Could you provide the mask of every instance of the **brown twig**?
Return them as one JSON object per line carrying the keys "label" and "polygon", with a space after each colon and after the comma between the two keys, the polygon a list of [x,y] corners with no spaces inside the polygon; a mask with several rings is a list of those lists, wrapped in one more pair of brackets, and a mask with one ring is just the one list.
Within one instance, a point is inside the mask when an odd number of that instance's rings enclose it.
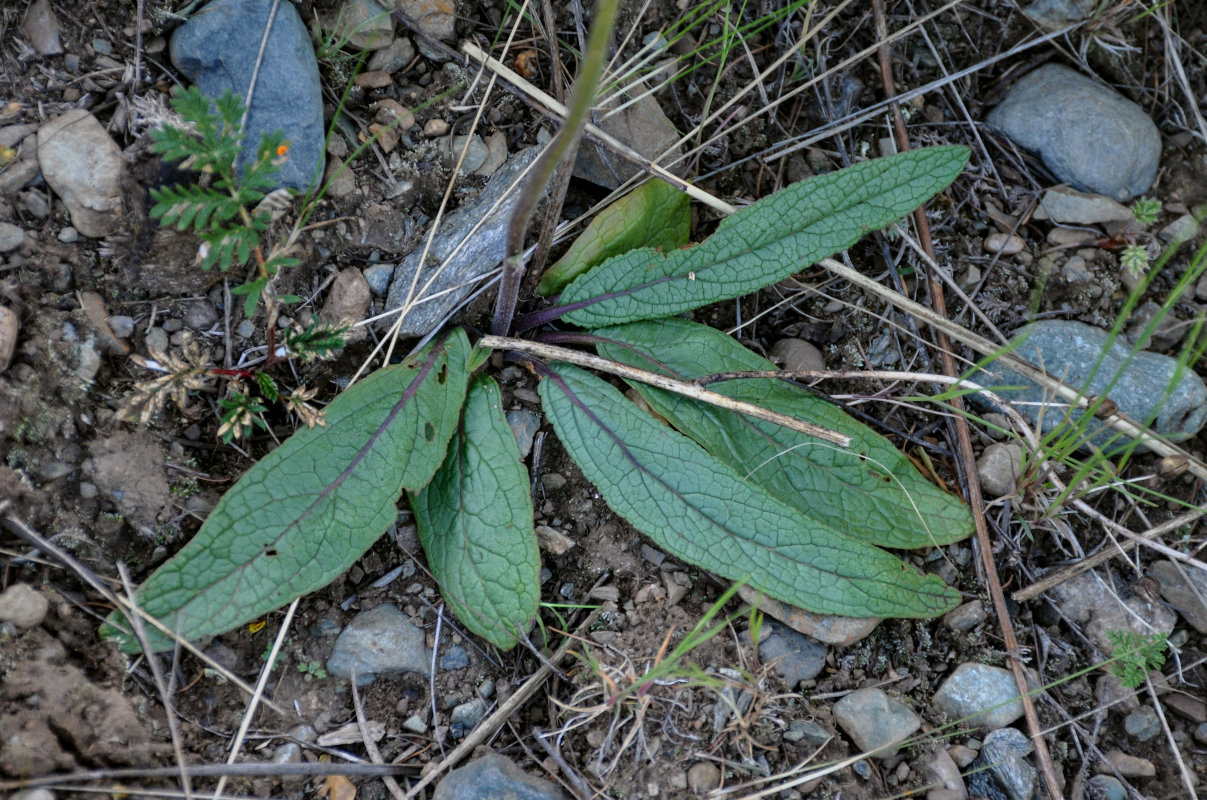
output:
{"label": "brown twig", "polygon": [[[975,456],[966,419],[960,414],[951,420],[958,442],[958,462],[973,513],[984,578],[1001,628],[1004,643],[1016,682],[1039,766],[1052,800],[1062,800],[1055,769],[1030,694],[1027,675],[1021,661],[1021,654],[993,557],[993,552],[984,512],[984,504],[975,470]],[[873,0],[873,11],[877,33],[880,70],[886,96],[890,98],[895,94],[883,0]],[[928,257],[934,259],[934,249],[924,207],[920,207],[914,214],[919,240]],[[953,377],[957,374],[949,340],[944,332],[935,330],[936,344],[941,357],[944,372]],[[941,282],[932,270],[928,270],[931,299],[936,313],[944,317],[948,316]],[[890,107],[899,152],[910,151],[909,139],[898,105],[894,103]],[[958,413],[964,410],[963,397],[955,396],[951,402]]]}

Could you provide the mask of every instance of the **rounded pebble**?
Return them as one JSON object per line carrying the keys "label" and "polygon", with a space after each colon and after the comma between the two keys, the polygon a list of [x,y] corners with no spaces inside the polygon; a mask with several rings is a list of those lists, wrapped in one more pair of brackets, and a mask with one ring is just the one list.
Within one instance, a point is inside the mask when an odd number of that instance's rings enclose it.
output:
{"label": "rounded pebble", "polygon": [[119,339],[124,339],[130,337],[134,330],[134,321],[131,317],[124,315],[115,315],[107,318],[107,323],[114,336]]}
{"label": "rounded pebble", "polygon": [[720,770],[710,762],[697,762],[688,769],[687,776],[688,787],[691,791],[698,792],[708,791],[720,786]]}
{"label": "rounded pebble", "polygon": [[57,237],[60,242],[65,243],[73,243],[79,241],[79,233],[75,227],[67,226],[60,231]]}
{"label": "rounded pebble", "polygon": [[997,232],[992,234],[985,238],[983,245],[986,252],[1003,255],[1013,255],[1022,251],[1025,247],[1025,241],[1019,236]]}
{"label": "rounded pebble", "polygon": [[19,628],[32,628],[40,625],[49,610],[49,601],[45,595],[24,583],[15,583],[0,595],[0,621],[11,622]]}
{"label": "rounded pebble", "polygon": [[0,222],[0,253],[6,253],[16,249],[21,246],[25,239],[25,233],[22,228],[7,222]]}
{"label": "rounded pebble", "polygon": [[1098,796],[1104,797],[1104,800],[1127,800],[1128,794],[1122,783],[1112,776],[1106,775],[1098,775],[1089,779],[1088,784],[1098,790]]}
{"label": "rounded pebble", "polygon": [[428,138],[437,138],[448,134],[451,128],[450,124],[443,119],[435,118],[425,123],[423,127],[423,135]]}
{"label": "rounded pebble", "polygon": [[1155,711],[1150,706],[1144,706],[1125,717],[1124,726],[1127,734],[1134,739],[1143,742],[1148,741],[1158,735],[1161,731],[1160,719]]}

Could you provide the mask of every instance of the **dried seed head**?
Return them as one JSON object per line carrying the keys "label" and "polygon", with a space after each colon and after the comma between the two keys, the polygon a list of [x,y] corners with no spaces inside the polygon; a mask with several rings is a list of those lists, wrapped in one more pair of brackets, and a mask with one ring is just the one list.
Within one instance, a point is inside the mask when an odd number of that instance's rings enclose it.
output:
{"label": "dried seed head", "polygon": [[1117,403],[1108,397],[1099,396],[1095,396],[1088,399],[1092,407],[1096,406],[1094,413],[1095,417],[1100,418],[1107,418],[1114,415],[1118,412],[1118,407]]}

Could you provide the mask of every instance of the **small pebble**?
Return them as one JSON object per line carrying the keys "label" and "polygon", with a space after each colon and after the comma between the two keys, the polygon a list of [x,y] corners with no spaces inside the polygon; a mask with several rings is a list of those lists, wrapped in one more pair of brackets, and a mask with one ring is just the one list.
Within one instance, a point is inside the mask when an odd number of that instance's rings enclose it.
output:
{"label": "small pebble", "polygon": [[720,784],[720,770],[711,762],[703,761],[692,765],[687,771],[687,781],[689,790],[696,792],[703,792],[717,788]]}
{"label": "small pebble", "polygon": [[1124,725],[1127,734],[1134,739],[1143,742],[1148,741],[1158,735],[1161,731],[1160,719],[1154,710],[1148,706],[1143,706],[1136,711],[1130,714],[1125,718]]}
{"label": "small pebble", "polygon": [[73,243],[79,240],[79,232],[73,227],[67,226],[60,231],[57,238],[60,242],[67,243]]}
{"label": "small pebble", "polygon": [[444,120],[439,118],[433,118],[424,124],[423,131],[423,135],[428,138],[436,138],[447,135],[451,128],[450,124]]}
{"label": "small pebble", "polygon": [[23,229],[10,223],[4,222],[0,222],[0,253],[6,253],[16,249],[21,246],[25,239],[25,233]]}
{"label": "small pebble", "polygon": [[426,732],[427,726],[425,722],[417,715],[412,714],[403,723],[403,728],[408,731],[417,734],[422,734]]}
{"label": "small pebble", "polygon": [[236,335],[246,339],[252,337],[255,331],[253,323],[248,320],[244,320],[236,327],[235,331]]}
{"label": "small pebble", "polygon": [[0,595],[0,621],[10,622],[21,628],[32,628],[41,624],[49,609],[49,601],[46,595],[23,583],[14,583]]}
{"label": "small pebble", "polygon": [[1099,763],[1098,771],[1102,773],[1109,773],[1112,767],[1121,775],[1125,777],[1152,777],[1156,775],[1155,765],[1149,760],[1136,756],[1129,755],[1119,750],[1111,750],[1104,753],[1104,761]]}
{"label": "small pebble", "polygon": [[440,658],[439,663],[440,670],[457,670],[465,668],[469,666],[470,662],[467,651],[461,645],[452,645],[446,649]]}
{"label": "small pebble", "polygon": [[115,315],[107,318],[107,322],[112,333],[117,339],[124,339],[130,337],[134,331],[134,321],[131,317],[124,315]]}
{"label": "small pebble", "polygon": [[161,327],[156,326],[151,328],[146,335],[145,342],[148,353],[158,352],[162,353],[166,351],[168,347],[168,333]]}
{"label": "small pebble", "polygon": [[1026,246],[1022,237],[998,232],[991,234],[985,238],[983,245],[986,252],[1004,255],[1013,255],[1021,252]]}
{"label": "small pebble", "polygon": [[1207,744],[1207,722],[1198,724],[1194,731],[1193,736],[1196,741],[1202,744]]}
{"label": "small pebble", "polygon": [[1125,787],[1115,777],[1108,775],[1096,775],[1088,780],[1087,784],[1097,790],[1095,796],[1099,796],[1106,800],[1127,800],[1128,793]]}

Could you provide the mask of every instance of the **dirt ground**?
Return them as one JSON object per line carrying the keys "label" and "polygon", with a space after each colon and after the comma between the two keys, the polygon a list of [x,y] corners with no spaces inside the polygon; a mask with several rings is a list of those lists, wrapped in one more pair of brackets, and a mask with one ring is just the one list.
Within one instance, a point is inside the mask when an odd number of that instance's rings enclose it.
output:
{"label": "dirt ground", "polygon": [[[727,788],[773,774],[778,797],[885,798],[923,792],[933,780],[925,768],[942,737],[802,785],[789,785],[804,763],[830,763],[858,752],[839,732],[820,746],[783,737],[794,721],[807,720],[835,733],[831,704],[850,690],[876,684],[911,702],[931,731],[947,722],[930,700],[950,668],[967,660],[1005,666],[1008,656],[994,615],[965,632],[935,621],[888,620],[850,648],[830,648],[824,672],[793,690],[750,647],[746,615],[690,653],[683,670],[610,704],[608,692],[640,680],[667,644],[676,645],[727,588],[726,582],[656,551],[609,509],[544,425],[533,458],[536,522],[567,534],[573,545],[559,554],[542,550],[543,628],[576,631],[592,606],[600,609],[582,635],[596,665],[572,658],[484,744],[573,792],[578,775],[595,797],[698,797],[707,785],[687,765],[714,763]],[[0,495],[5,511],[111,583],[122,561],[138,582],[190,538],[226,488],[293,429],[285,414],[269,413],[273,431],[227,446],[218,437],[217,389],[201,391],[142,426],[119,421],[117,411],[147,372],[132,360],[151,324],[186,332],[201,302],[229,314],[191,332],[218,359],[264,343],[262,317],[248,340],[228,337],[242,319],[228,292],[238,278],[195,268],[196,239],[159,228],[147,215],[147,191],[161,179],[162,165],[143,149],[126,177],[124,230],[106,239],[59,240],[67,215],[43,182],[0,199],[0,217],[37,236],[0,263],[0,300],[21,319],[16,355],[0,379]],[[954,319],[982,332],[988,322],[1007,332],[1034,318],[1074,319],[1109,328],[1128,291],[1112,244],[1088,249],[1089,281],[1074,284],[1040,269],[1069,255],[1045,241],[1050,225],[1025,218],[1040,189],[1055,182],[1040,164],[979,123],[1019,71],[1045,59],[1083,64],[1137,100],[1158,124],[1165,144],[1159,177],[1149,194],[1165,204],[1154,230],[1207,201],[1207,151],[1174,75],[1162,28],[1134,2],[1116,3],[1096,21],[1013,58],[989,62],[1036,32],[1009,1],[954,2],[923,27],[938,56],[917,31],[894,45],[895,91],[904,92],[977,64],[986,65],[905,105],[915,144],[961,143],[974,150],[969,169],[929,207],[940,263],[971,297],[982,317],[949,300]],[[319,674],[340,628],[360,610],[391,601],[427,629],[430,644],[467,650],[466,668],[380,679],[359,693],[367,719],[382,725],[381,756],[421,771],[457,746],[447,712],[491,685],[498,704],[543,665],[529,647],[502,654],[463,632],[442,605],[406,515],[350,571],[302,601],[266,694],[285,715],[261,707],[251,724],[244,761],[284,760],[303,739],[300,724],[326,736],[357,719],[348,683]],[[0,715],[24,743],[0,764],[1,777],[28,777],[93,768],[169,766],[176,763],[164,704],[146,660],[131,660],[96,635],[109,608],[77,572],[29,545],[9,523],[0,534],[1,587],[29,583],[50,601],[50,612],[36,629],[0,628]],[[800,35],[801,13],[752,35],[724,68],[705,62],[658,98],[679,131],[694,130],[708,102],[750,90],[734,117],[711,129],[683,176],[732,203],[752,202],[786,184],[878,152],[889,131],[880,114],[780,158],[776,149],[885,96],[874,48],[769,114],[756,110],[806,73],[822,72],[878,42],[869,4],[824,2],[814,5],[811,20],[836,12],[807,52],[751,88],[756,75]],[[1127,736],[1121,714],[1101,711],[1095,673],[1077,674],[1102,660],[1075,623],[1042,598],[1008,606],[1027,664],[1050,687],[1035,708],[1066,797],[1090,797],[1084,782],[1102,752],[1118,748],[1159,765],[1156,777],[1129,778],[1138,798],[1187,797],[1165,734],[1143,743]],[[829,368],[941,371],[934,349],[907,330],[923,327],[815,266],[788,282],[694,315],[764,353],[786,335],[818,344]],[[452,174],[449,164],[404,146],[353,161],[359,193],[322,201],[314,221],[329,222],[279,288],[306,299],[296,314],[317,313],[336,270],[397,261],[422,240]],[[0,8],[0,100],[16,103],[1,124],[37,123],[79,105],[108,125],[130,91],[119,68],[134,62],[135,1],[52,2],[77,69],[24,49],[17,34],[25,3]],[[1070,535],[1088,552],[1106,546],[1102,527],[1037,490],[988,509],[995,563],[1008,592],[1071,560]],[[938,481],[962,495],[953,436],[944,418],[897,399],[929,388],[897,384],[876,392],[866,381],[829,381],[823,387],[872,419]],[[246,712],[246,695],[187,653],[169,671],[185,761],[220,764]],[[420,52],[387,89],[352,92],[348,110],[366,114],[375,92],[398,92],[422,126],[433,118],[459,125],[480,94],[435,101],[468,67],[441,65]],[[929,293],[918,258],[901,241],[876,233],[849,251],[850,261],[926,303]],[[279,613],[201,645],[234,674],[254,683],[283,620]],[[1087,499],[1102,515],[1148,528],[1204,501],[1202,484],[1188,476],[1160,484],[1169,501],[1137,513],[1131,502],[1110,491]],[[1207,17],[1198,3],[1172,3],[1186,82],[1196,99],[1207,94]],[[162,0],[147,0],[143,12],[147,93],[166,93],[178,79],[163,44],[178,24]],[[992,608],[972,541],[914,559],[975,599]],[[546,120],[505,90],[495,97],[484,134],[502,130],[512,152],[535,141]],[[1164,668],[1175,693],[1203,697],[1205,635],[1179,623],[1176,656]],[[335,360],[299,366],[290,380],[321,388],[316,402],[328,401],[369,352],[372,340],[351,345]],[[231,779],[227,795],[310,797],[339,789],[320,779],[268,775]],[[628,48],[682,15],[686,2],[625,3],[621,29],[635,31]],[[511,5],[462,2],[456,33],[488,44]],[[1191,740],[1195,720],[1171,715],[1165,726],[1199,779],[1207,777],[1207,745]],[[498,364],[505,406],[540,411],[531,374]],[[1018,218],[1027,247],[1019,256],[994,257],[982,245],[1004,217]],[[1201,233],[1173,256],[1144,299],[1163,303],[1203,239]],[[521,33],[537,57],[531,81],[551,91],[553,71],[575,64],[553,65],[543,35],[526,24]],[[305,745],[304,761],[367,755],[358,734]],[[1124,593],[1140,595],[1151,550],[1109,564]],[[346,63],[322,62],[328,121],[348,78]],[[572,219],[607,193],[575,179],[561,216]],[[939,4],[886,0],[889,28],[898,29]],[[459,313],[460,322],[489,329],[491,295]],[[1188,294],[1174,308],[1179,321],[1202,319],[1204,295]],[[1138,454],[1119,478],[1150,480],[1157,458]],[[1196,524],[1168,543],[1193,556],[1204,542]],[[112,314],[134,319],[134,334],[117,340],[102,328]],[[693,241],[714,229],[717,215],[698,206],[693,212]],[[380,174],[384,165],[412,186],[403,204]],[[575,14],[558,8],[558,35],[577,44]],[[381,780],[356,778],[362,799],[389,796]],[[748,700],[742,713],[726,717],[721,687]],[[560,731],[554,756],[534,741],[533,730]],[[132,133],[114,124],[109,132],[123,149],[139,145]],[[298,9],[308,21],[332,4],[303,0]],[[472,197],[483,181],[470,176],[453,202]],[[1203,435],[1182,444],[1193,455],[1207,451]],[[113,793],[130,784],[103,779],[91,785]],[[402,727],[413,714],[428,723],[421,734]],[[400,578],[379,587],[374,582],[401,565]],[[995,438],[976,426],[977,452]],[[715,679],[693,681],[690,663]],[[167,777],[138,785],[180,786]],[[889,334],[885,314],[903,326]]]}

